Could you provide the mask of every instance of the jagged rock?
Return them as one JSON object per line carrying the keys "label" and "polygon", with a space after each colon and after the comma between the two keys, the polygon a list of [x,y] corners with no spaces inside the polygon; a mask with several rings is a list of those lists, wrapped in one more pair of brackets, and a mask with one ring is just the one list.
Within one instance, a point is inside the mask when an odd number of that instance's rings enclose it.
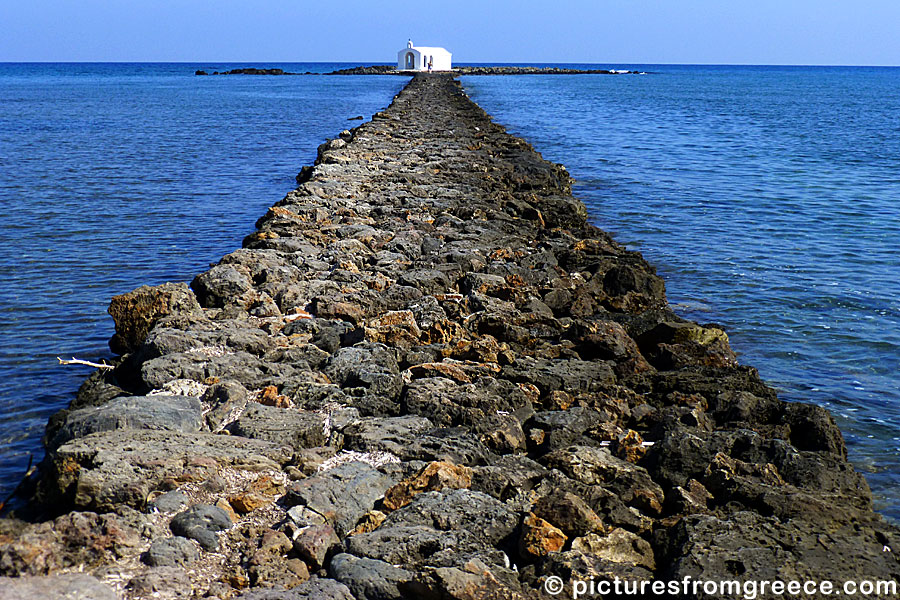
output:
{"label": "jagged rock", "polygon": [[587,503],[578,496],[570,492],[560,489],[538,499],[532,509],[535,515],[548,521],[563,531],[570,538],[582,536],[592,532],[603,531],[603,522]]}
{"label": "jagged rock", "polygon": [[116,333],[110,341],[110,347],[116,354],[125,354],[138,348],[158,320],[162,317],[176,313],[197,311],[201,308],[196,298],[184,283],[167,283],[156,287],[143,286],[131,292],[113,297],[108,310],[115,323]]}
{"label": "jagged rock", "polygon": [[388,348],[380,344],[360,344],[356,346],[339,349],[326,367],[325,372],[332,381],[339,384],[344,388],[363,388],[369,393],[391,399],[397,398],[402,388],[402,381],[395,356]]}
{"label": "jagged rock", "polygon": [[881,523],[846,525],[824,531],[820,524],[799,519],[783,522],[776,518],[743,511],[731,514],[727,521],[711,515],[693,515],[680,520],[675,526],[659,535],[666,556],[665,567],[659,574],[666,579],[681,579],[687,575],[699,580],[720,573],[729,573],[729,578],[742,582],[779,578],[795,580],[815,580],[815,573],[827,570],[829,580],[839,582],[858,579],[859,575],[853,560],[847,560],[851,555],[866,563],[866,579],[894,581],[900,576],[900,566],[892,553],[884,550],[888,538]]}
{"label": "jagged rock", "polygon": [[572,543],[572,550],[594,556],[615,563],[624,563],[642,566],[653,572],[656,567],[652,547],[647,541],[634,534],[617,527],[607,534],[588,533],[586,536],[575,539]]}
{"label": "jagged rock", "polygon": [[193,594],[193,588],[191,580],[187,573],[181,568],[173,567],[155,567],[133,578],[129,581],[127,588],[138,597],[146,597],[159,598],[163,600],[173,600],[185,598],[190,598]]}
{"label": "jagged rock", "polygon": [[219,264],[208,271],[196,277],[191,284],[191,288],[196,295],[200,305],[209,308],[220,308],[240,297],[252,287],[252,283],[246,275],[232,265],[224,264]]}
{"label": "jagged rock", "polygon": [[472,384],[460,385],[450,379],[442,377],[430,377],[425,379],[415,380],[406,386],[402,402],[405,411],[426,417],[439,426],[475,425],[488,418],[496,416],[498,411],[513,412],[529,404],[527,397],[519,388],[508,381],[485,377]]}
{"label": "jagged rock", "polygon": [[88,512],[72,512],[54,520],[27,526],[15,536],[4,536],[0,545],[0,576],[44,575],[83,564],[94,564],[106,557],[121,558],[135,551],[142,541],[140,531],[144,524],[140,519],[129,519],[113,514],[100,515]]}
{"label": "jagged rock", "polygon": [[443,461],[461,465],[471,466],[487,464],[492,461],[492,454],[479,438],[469,432],[464,428],[438,428],[417,436],[408,446],[400,449],[398,455],[402,460]]}
{"label": "jagged rock", "polygon": [[561,530],[545,520],[529,512],[523,521],[519,544],[519,550],[522,556],[529,558],[543,557],[551,553],[561,551],[568,538]]}
{"label": "jagged rock", "polygon": [[[296,189],[267,211],[243,245],[193,281],[196,298],[183,284],[142,289],[113,301],[117,333],[111,345],[126,355],[85,383],[74,403],[47,424],[49,450],[30,509],[52,515],[86,507],[106,514],[72,513],[41,525],[0,519],[0,574],[88,571],[112,581],[131,581],[122,598],[186,595],[281,600],[308,598],[533,598],[549,575],[577,581],[620,579],[634,584],[667,579],[798,578],[898,578],[894,554],[882,549],[900,546],[896,527],[878,520],[866,482],[848,463],[841,434],[825,409],[781,402],[753,368],[738,365],[721,327],[687,322],[666,306],[664,286],[651,265],[589,224],[565,168],[545,161],[524,141],[508,135],[467,99],[450,76],[416,77],[387,110],[322,146],[316,166],[303,169]],[[216,526],[197,525],[208,548],[216,548],[216,530],[234,523],[217,554],[187,565],[195,555],[161,526],[183,499],[216,505]],[[149,568],[135,560],[148,545],[147,562],[179,564]],[[133,397],[153,391],[192,398]]]}
{"label": "jagged rock", "polygon": [[141,366],[140,375],[143,385],[148,389],[163,389],[166,384],[174,380],[215,381],[228,378],[239,383],[248,389],[259,389],[272,385],[279,386],[298,372],[291,366],[281,363],[268,362],[243,351],[208,355],[198,352],[190,352],[170,354],[144,362]]}
{"label": "jagged rock", "polygon": [[384,496],[384,506],[390,510],[395,510],[407,505],[420,493],[431,491],[440,491],[444,489],[461,489],[470,488],[472,481],[472,470],[467,467],[439,461],[430,463],[413,478],[404,480],[387,490]]}
{"label": "jagged rock", "polygon": [[501,569],[488,567],[476,558],[459,567],[444,567],[420,573],[413,584],[406,585],[412,598],[432,598],[437,597],[458,600],[525,600],[526,596],[522,594],[516,579],[508,573],[501,573],[502,579],[495,573]]}
{"label": "jagged rock", "polygon": [[423,525],[395,525],[385,524],[374,531],[348,537],[344,543],[347,552],[356,556],[378,560],[409,569],[415,569],[422,566],[460,566],[475,556],[485,560],[490,564],[499,565],[504,564],[504,554],[491,546],[477,535],[463,529],[453,529],[442,531]]}
{"label": "jagged rock", "polygon": [[418,434],[434,429],[432,422],[424,417],[411,415],[396,417],[374,418],[366,418],[350,425],[343,430],[345,445],[352,449],[365,452],[374,451],[384,451],[397,455],[414,440]]}
{"label": "jagged rock", "polygon": [[266,588],[285,588],[289,589],[301,584],[309,579],[309,571],[305,563],[297,558],[286,558],[286,554],[292,550],[292,542],[284,533],[270,529],[264,529],[261,536],[253,542],[259,547],[252,551],[248,564],[248,573],[251,585]]}
{"label": "jagged rock", "polygon": [[543,460],[548,467],[557,468],[575,480],[585,484],[607,486],[616,491],[625,503],[636,507],[650,514],[661,514],[664,499],[663,490],[655,483],[645,469],[612,456],[608,449],[582,446],[573,446],[555,451],[545,456]]}
{"label": "jagged rock", "polygon": [[214,432],[219,431],[238,417],[246,407],[249,400],[248,391],[240,384],[234,381],[222,381],[209,387],[200,399],[211,406],[204,416],[209,430]]}
{"label": "jagged rock", "polygon": [[[544,452],[581,443],[592,443],[592,441],[583,437],[587,431],[596,426],[600,420],[600,412],[584,407],[574,407],[567,410],[553,411],[541,411],[535,414],[534,418],[530,423],[532,444],[539,447]],[[539,434],[533,430],[539,430]]]}
{"label": "jagged rock", "polygon": [[391,478],[366,464],[359,462],[350,462],[315,476],[294,483],[287,489],[286,502],[291,506],[301,504],[325,517],[333,526],[338,535],[342,537],[352,530],[361,517],[374,508],[375,503],[394,482]]}
{"label": "jagged rock", "polygon": [[333,579],[314,577],[289,590],[281,590],[275,589],[269,590],[261,589],[247,591],[235,597],[235,600],[356,600],[347,586]]}
{"label": "jagged rock", "polygon": [[489,466],[477,466],[472,469],[473,473],[471,489],[488,494],[500,500],[505,501],[520,493],[526,493],[532,490],[535,486],[548,472],[543,466],[524,456],[509,455],[500,458]]}

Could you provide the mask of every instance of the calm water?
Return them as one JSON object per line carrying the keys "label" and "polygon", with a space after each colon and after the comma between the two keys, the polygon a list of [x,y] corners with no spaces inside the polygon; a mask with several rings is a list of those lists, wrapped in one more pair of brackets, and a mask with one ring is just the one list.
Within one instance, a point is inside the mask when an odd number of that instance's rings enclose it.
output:
{"label": "calm water", "polygon": [[[648,257],[666,278],[670,298],[688,318],[725,325],[744,362],[755,365],[786,399],[820,402],[836,413],[858,468],[866,471],[884,512],[900,518],[900,244],[900,69],[626,66],[651,71],[647,76],[548,76],[463,78],[470,95],[510,130],[530,140],[549,159],[563,163],[580,182],[576,191],[589,207],[596,223]],[[48,415],[69,402],[89,369],[56,366],[56,357],[105,358],[113,324],[105,312],[110,297],[144,284],[188,280],[237,246],[265,209],[294,187],[293,175],[313,159],[318,144],[387,105],[406,79],[393,77],[193,77],[192,72],[254,65],[201,64],[151,65],[0,65],[0,340],[0,495],[15,486],[32,453],[41,458],[39,439]],[[273,65],[296,71],[328,71],[338,65]]]}

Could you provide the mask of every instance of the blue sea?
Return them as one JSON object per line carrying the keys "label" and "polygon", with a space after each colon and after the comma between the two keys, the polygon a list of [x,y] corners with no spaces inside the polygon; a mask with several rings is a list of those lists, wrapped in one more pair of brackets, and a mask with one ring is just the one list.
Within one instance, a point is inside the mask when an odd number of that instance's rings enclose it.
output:
{"label": "blue sea", "polygon": [[[832,410],[847,440],[851,459],[867,476],[880,511],[900,520],[900,131],[900,68],[604,65],[590,67],[642,70],[647,75],[463,77],[468,94],[510,131],[527,139],[548,159],[564,164],[578,181],[574,191],[588,207],[593,222],[651,261],[665,278],[670,302],[687,318],[724,325],[743,363],[754,365],[784,399],[819,403]],[[291,190],[300,167],[313,162],[317,145],[388,105],[407,79],[393,76],[194,77],[194,69],[224,70],[251,65],[321,73],[350,64],[47,64],[0,64],[0,500],[16,486],[32,455],[37,463],[42,455],[40,438],[48,416],[69,403],[90,368],[58,365],[56,358],[106,359],[113,325],[105,310],[111,296],[147,284],[188,280],[237,246],[267,208]]]}

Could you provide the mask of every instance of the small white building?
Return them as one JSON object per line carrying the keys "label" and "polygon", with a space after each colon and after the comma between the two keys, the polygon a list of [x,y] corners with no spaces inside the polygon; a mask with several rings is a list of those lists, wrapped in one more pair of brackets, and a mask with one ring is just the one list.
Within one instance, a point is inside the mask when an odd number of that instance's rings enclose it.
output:
{"label": "small white building", "polygon": [[397,70],[406,71],[449,71],[452,69],[451,62],[451,53],[444,48],[436,47],[415,47],[410,39],[406,47],[398,52]]}

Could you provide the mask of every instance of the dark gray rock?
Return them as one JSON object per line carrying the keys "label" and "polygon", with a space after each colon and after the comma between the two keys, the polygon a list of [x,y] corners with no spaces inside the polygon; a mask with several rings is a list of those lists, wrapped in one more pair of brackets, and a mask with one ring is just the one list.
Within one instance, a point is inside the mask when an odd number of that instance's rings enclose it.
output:
{"label": "dark gray rock", "polygon": [[584,438],[586,432],[601,422],[601,416],[599,412],[585,407],[573,407],[567,410],[559,411],[541,411],[536,413],[529,425],[531,429],[538,429],[542,431],[540,448],[541,452],[546,452],[571,445],[580,444],[597,444],[593,440]]}
{"label": "dark gray rock", "polygon": [[176,379],[187,379],[201,382],[211,379],[230,379],[239,383],[248,389],[259,389],[272,385],[278,386],[297,372],[292,366],[282,363],[270,363],[243,351],[228,354],[208,356],[202,353],[189,352],[177,354],[171,354],[150,360],[141,364],[141,380],[148,389],[160,389],[167,383]]}
{"label": "dark gray rock", "polygon": [[128,587],[136,597],[147,597],[158,598],[162,600],[172,600],[193,597],[193,586],[190,578],[183,568],[175,567],[156,567],[135,577],[128,583]]}
{"label": "dark gray rock", "polygon": [[497,416],[498,411],[513,412],[531,404],[521,389],[511,382],[487,377],[480,378],[473,384],[460,384],[443,377],[433,377],[412,381],[405,389],[402,401],[404,411],[426,417],[439,426],[448,427],[463,425],[473,426],[482,423],[486,419]]}
{"label": "dark gray rock", "polygon": [[55,448],[73,439],[83,437],[93,433],[124,429],[136,429],[187,432],[196,432],[201,429],[203,422],[201,405],[198,399],[183,396],[155,395],[117,398],[99,407],[76,410],[67,414],[65,423],[57,432],[48,444],[49,448]]}
{"label": "dark gray rock", "polygon": [[358,462],[349,462],[322,473],[296,482],[289,487],[285,501],[291,506],[302,504],[322,515],[333,525],[335,530],[340,537],[346,536],[365,513],[373,509],[376,502],[395,481],[386,475],[364,463]]}
{"label": "dark gray rock", "polygon": [[381,418],[376,417],[364,418],[349,426],[343,430],[345,446],[350,449],[364,452],[377,451],[386,451],[397,455],[401,454],[414,440],[418,434],[434,429],[433,423],[424,417],[412,415]]}
{"label": "dark gray rock", "polygon": [[215,506],[198,504],[175,516],[170,523],[170,528],[174,534],[196,540],[205,550],[214,551],[218,548],[217,532],[230,528],[232,524],[231,519],[225,511]]}
{"label": "dark gray rock", "polygon": [[227,428],[235,435],[289,445],[295,449],[316,447],[325,445],[327,441],[324,430],[326,415],[321,413],[305,412],[294,409],[288,409],[266,406],[252,401],[239,418]]}
{"label": "dark gray rock", "polygon": [[422,525],[441,530],[455,530],[464,529],[492,544],[497,544],[509,537],[518,525],[518,516],[514,511],[498,500],[485,494],[465,489],[438,492],[428,492],[417,495],[411,504],[389,514],[383,526],[406,525]]}
{"label": "dark gray rock", "polygon": [[572,446],[552,452],[541,459],[546,467],[558,469],[574,480],[590,486],[601,486],[612,490],[627,504],[650,514],[658,515],[661,511],[664,497],[662,488],[653,481],[646,469],[613,456],[607,448],[601,448],[581,446]]}
{"label": "dark gray rock", "polygon": [[252,283],[246,275],[232,265],[221,264],[198,276],[192,281],[191,286],[201,306],[209,308],[220,308],[237,299],[252,287]]}
{"label": "dark gray rock", "polygon": [[536,462],[524,456],[518,455],[509,455],[502,457],[492,464],[473,467],[472,490],[482,492],[505,502],[521,493],[526,493],[533,489],[536,485],[547,473],[547,469]]}
{"label": "dark gray rock", "polygon": [[406,447],[399,449],[399,457],[404,460],[435,461],[445,461],[460,465],[474,466],[488,464],[496,458],[478,436],[472,434],[465,428],[438,428],[419,435]]}
{"label": "dark gray rock", "polygon": [[400,591],[400,586],[412,581],[414,574],[407,570],[380,560],[360,558],[344,552],[333,557],[330,563],[329,572],[330,576],[346,585],[357,600],[403,600],[404,596]]}
{"label": "dark gray rock", "polygon": [[395,400],[399,395],[403,384],[395,354],[384,345],[366,343],[338,350],[326,367],[325,372],[332,381],[339,384],[344,388],[362,388],[368,393]]}
{"label": "dark gray rock", "polygon": [[151,491],[160,489],[164,481],[182,475],[188,467],[198,480],[210,477],[224,466],[247,470],[279,470],[290,458],[291,452],[283,446],[264,441],[205,433],[187,433],[134,430],[118,430],[94,434],[68,442],[48,455],[47,469],[54,475],[44,479],[39,490],[42,500],[51,504],[58,510],[85,509],[104,512],[114,510],[123,505],[142,510]]}
{"label": "dark gray rock", "polygon": [[157,510],[160,512],[167,513],[177,512],[186,507],[190,503],[188,498],[182,491],[171,491],[163,494],[157,497],[149,504],[149,508]]}
{"label": "dark gray rock", "polygon": [[750,512],[736,512],[726,520],[712,516],[694,515],[681,520],[675,527],[660,532],[659,538],[668,558],[663,564],[668,565],[657,575],[666,580],[680,580],[687,576],[702,580],[724,573],[741,582],[779,579],[786,580],[817,580],[818,574],[827,570],[829,580],[839,582],[859,579],[860,575],[853,561],[845,560],[849,556],[856,556],[866,564],[865,579],[889,581],[900,579],[900,564],[891,552],[884,551],[890,541],[889,534],[884,533],[882,523],[847,525],[823,532],[820,525],[800,519],[783,522],[777,518],[764,516]]}
{"label": "dark gray rock", "polygon": [[184,537],[176,536],[175,537],[158,539],[154,540],[143,557],[144,562],[152,567],[173,566],[183,566],[198,560],[200,555],[198,550],[191,541]]}
{"label": "dark gray rock", "polygon": [[417,288],[427,295],[441,294],[451,292],[450,287],[450,281],[445,273],[438,270],[430,269],[409,270],[402,274],[398,281],[402,285],[404,285]]}
{"label": "dark gray rock", "polygon": [[333,579],[313,577],[307,581],[289,590],[265,589],[258,589],[246,591],[235,597],[235,600],[356,600],[347,586]]}
{"label": "dark gray rock", "polygon": [[563,390],[570,393],[595,391],[616,382],[616,376],[609,361],[598,361],[533,359],[524,357],[517,360],[515,364],[503,367],[503,376],[513,381],[535,384],[544,395],[557,390]]}
{"label": "dark gray rock", "polygon": [[373,559],[410,569],[419,568],[423,566],[461,566],[476,556],[488,564],[501,565],[505,562],[504,553],[497,550],[480,537],[466,530],[453,530],[441,531],[425,525],[383,525],[374,531],[348,537],[345,541],[345,546],[348,553],[361,557]]}

